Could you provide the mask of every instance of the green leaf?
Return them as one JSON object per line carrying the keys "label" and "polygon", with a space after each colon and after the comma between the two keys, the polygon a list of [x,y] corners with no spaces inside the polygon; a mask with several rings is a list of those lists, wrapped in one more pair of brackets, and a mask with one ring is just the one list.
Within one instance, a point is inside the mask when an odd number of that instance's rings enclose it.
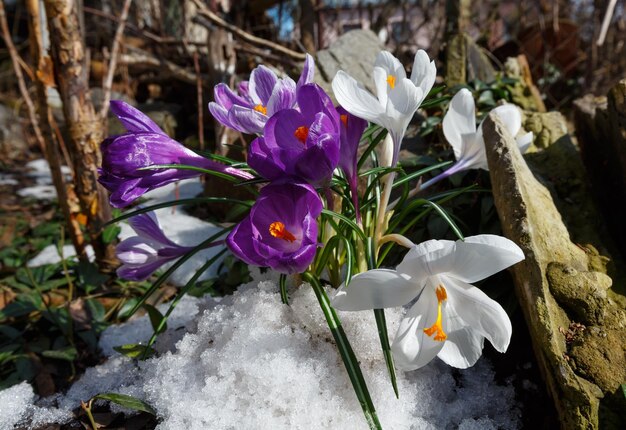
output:
{"label": "green leaf", "polygon": [[167,328],[167,324],[164,320],[164,318],[160,311],[155,307],[149,304],[144,304],[143,307],[147,310],[152,327],[154,331],[158,334],[164,332]]}
{"label": "green leaf", "polygon": [[145,345],[137,344],[126,344],[119,346],[113,347],[113,349],[121,354],[126,356],[130,358],[138,358],[144,355],[150,356],[156,353],[155,350]]}
{"label": "green leaf", "polygon": [[283,304],[289,305],[289,301],[287,289],[286,284],[286,280],[287,278],[285,274],[281,274],[279,278],[281,300]]}
{"label": "green leaf", "polygon": [[103,284],[109,279],[107,275],[101,274],[96,264],[85,261],[80,261],[77,266],[76,270],[77,276],[77,281],[81,288],[88,294]]}
{"label": "green leaf", "polygon": [[374,309],[375,318],[378,330],[379,337],[381,344],[381,346],[387,367],[390,379],[396,398],[399,398],[399,394],[398,389],[393,358],[389,342],[384,309]]}
{"label": "green leaf", "polygon": [[120,227],[116,225],[108,225],[103,231],[102,235],[102,239],[105,244],[107,244],[111,243],[116,240],[118,236],[121,231]]}
{"label": "green leaf", "polygon": [[330,306],[330,301],[325,291],[321,286],[317,278],[309,272],[302,273],[302,278],[312,286],[333,337],[350,379],[357,398],[361,406],[367,423],[370,429],[376,429],[381,430],[382,428],[377,416],[375,409],[356,356],[342,327],[341,322],[334,309]]}
{"label": "green leaf", "polygon": [[134,397],[127,395],[115,393],[100,393],[92,398],[97,399],[106,400],[115,403],[126,408],[139,411],[148,413],[152,415],[156,415],[156,412],[150,405],[143,401]]}
{"label": "green leaf", "polygon": [[62,349],[56,350],[48,350],[41,353],[44,357],[55,359],[63,360],[71,362],[77,358],[78,354],[76,348],[72,346],[67,347]]}

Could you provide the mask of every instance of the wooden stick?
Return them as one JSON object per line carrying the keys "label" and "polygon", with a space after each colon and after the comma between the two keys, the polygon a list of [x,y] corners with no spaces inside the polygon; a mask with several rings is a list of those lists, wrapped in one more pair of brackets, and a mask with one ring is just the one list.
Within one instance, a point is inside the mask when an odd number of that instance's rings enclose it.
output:
{"label": "wooden stick", "polygon": [[597,46],[603,46],[608,30],[609,25],[613,15],[617,0],[610,0],[607,6],[607,9],[603,21],[600,34],[596,43]]}
{"label": "wooden stick", "polygon": [[201,78],[199,60],[197,50],[193,54],[194,66],[197,79],[196,87],[197,91],[197,99],[198,121],[198,134],[199,144],[200,150],[204,150],[204,134],[203,113],[204,109],[203,102],[203,97],[202,80]]}
{"label": "wooden stick", "polygon": [[209,9],[199,0],[193,0],[198,9],[198,14],[206,18],[216,25],[229,31],[241,39],[254,45],[265,47],[299,61],[304,61],[307,54],[294,51],[281,45],[275,43],[262,38],[257,37],[225,21]]}
{"label": "wooden stick", "polygon": [[115,72],[121,41],[128,16],[132,0],[125,0],[117,29],[114,38],[111,50],[110,60],[107,71],[107,74],[103,84],[103,90],[104,94],[103,101],[99,115],[104,120],[107,116],[111,96],[112,84]]}

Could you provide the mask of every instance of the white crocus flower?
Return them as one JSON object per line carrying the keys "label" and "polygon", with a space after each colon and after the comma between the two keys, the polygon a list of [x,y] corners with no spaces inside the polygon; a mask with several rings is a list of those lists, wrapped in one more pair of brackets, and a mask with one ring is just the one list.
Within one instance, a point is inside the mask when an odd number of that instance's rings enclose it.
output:
{"label": "white crocus flower", "polygon": [[400,145],[407,127],[414,114],[432,87],[436,77],[436,68],[434,62],[430,60],[425,51],[419,50],[416,54],[410,80],[406,75],[404,68],[400,61],[387,51],[381,51],[375,61],[373,76],[376,92],[376,98],[353,78],[343,71],[339,71],[334,78],[332,84],[333,91],[340,105],[354,115],[386,128],[392,136],[394,147],[393,165],[396,163]]}
{"label": "white crocus flower", "polygon": [[[484,138],[482,128],[482,123],[476,128],[475,108],[473,96],[469,90],[465,88],[456,93],[443,120],[443,131],[447,141],[452,146],[456,160],[455,164],[439,175],[422,184],[420,189],[424,189],[433,184],[460,171],[471,169],[488,169]],[[490,113],[495,113],[512,136],[514,136],[521,153],[525,153],[533,140],[533,133],[529,132],[516,137],[520,131],[522,127],[522,119],[520,109],[511,103],[495,107]]]}
{"label": "white crocus flower", "polygon": [[522,250],[511,241],[503,237],[492,235],[479,235],[466,238],[462,241],[430,240],[411,248],[397,270],[375,269],[356,275],[348,286],[342,285],[332,300],[332,306],[339,310],[356,311],[401,306],[417,300],[401,320],[392,348],[396,365],[403,370],[413,370],[425,365],[437,356],[449,365],[459,368],[466,368],[474,365],[482,353],[484,338],[488,339],[498,351],[505,352],[509,344],[512,328],[508,316],[500,305],[470,283],[481,280],[524,259]]}

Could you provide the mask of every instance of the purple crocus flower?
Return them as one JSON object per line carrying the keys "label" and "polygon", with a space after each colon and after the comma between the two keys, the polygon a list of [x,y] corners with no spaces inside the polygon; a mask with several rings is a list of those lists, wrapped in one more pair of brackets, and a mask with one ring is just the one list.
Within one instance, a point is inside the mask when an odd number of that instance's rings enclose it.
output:
{"label": "purple crocus flower", "polygon": [[173,164],[189,165],[224,173],[244,179],[251,179],[253,176],[246,172],[202,157],[169,137],[146,115],[122,101],[111,101],[111,109],[129,132],[105,139],[101,145],[103,160],[98,181],[111,193],[110,202],[113,207],[125,207],[148,191],[175,181],[201,175],[199,171],[175,169],[140,169],[154,165]]}
{"label": "purple crocus flower", "polygon": [[128,223],[138,235],[126,239],[117,245],[116,252],[117,258],[122,262],[122,266],[117,269],[117,274],[122,278],[137,281],[145,280],[162,265],[180,257],[194,248],[177,245],[164,235],[154,214],[150,212],[132,217]]}
{"label": "purple crocus flower", "polygon": [[336,108],[340,116],[340,151],[339,166],[343,171],[350,187],[353,203],[355,207],[357,222],[360,222],[360,215],[358,203],[357,182],[357,153],[359,144],[364,131],[368,123],[367,121],[351,114],[342,107]]}
{"label": "purple crocus flower", "polygon": [[304,68],[297,84],[289,77],[279,79],[273,71],[261,64],[251,72],[250,81],[241,83],[238,88],[238,94],[231,90],[226,84],[222,83],[215,86],[214,91],[215,102],[209,102],[209,110],[216,120],[225,126],[244,133],[255,134],[261,134],[268,119],[275,113],[283,109],[289,109],[294,107],[296,99],[296,88],[313,81],[314,65],[313,58],[307,54],[305,61]]}
{"label": "purple crocus flower", "polygon": [[247,163],[262,176],[270,180],[288,177],[296,178],[317,186],[325,186],[330,180],[339,160],[339,128],[340,118],[328,95],[317,84],[304,84],[297,90],[297,102],[300,110],[286,109],[277,113],[268,120],[263,137],[256,138],[250,145]]}
{"label": "purple crocus flower", "polygon": [[322,209],[321,199],[311,185],[280,181],[267,185],[261,190],[260,195],[247,217],[235,227],[226,240],[228,246],[235,256],[249,264],[271,268],[281,273],[289,274],[304,272],[313,260],[318,246],[317,238],[318,228],[316,220]]}

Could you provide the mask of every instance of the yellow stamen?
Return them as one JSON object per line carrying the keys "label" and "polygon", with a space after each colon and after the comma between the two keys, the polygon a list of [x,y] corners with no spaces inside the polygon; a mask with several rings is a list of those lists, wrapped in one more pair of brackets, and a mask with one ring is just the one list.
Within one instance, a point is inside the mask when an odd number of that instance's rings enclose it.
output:
{"label": "yellow stamen", "polygon": [[272,236],[290,242],[294,242],[296,239],[294,235],[286,229],[284,223],[278,221],[274,221],[269,227],[269,231]]}
{"label": "yellow stamen", "polygon": [[442,302],[447,300],[447,294],[445,289],[443,285],[439,285],[436,290],[436,294],[438,302],[438,312],[436,321],[431,327],[423,329],[425,334],[429,336],[435,335],[433,339],[436,341],[444,342],[447,338],[447,334],[443,331],[442,322]]}
{"label": "yellow stamen", "polygon": [[347,127],[348,117],[348,115],[346,114],[342,114],[341,116],[340,114],[340,119],[343,124]]}
{"label": "yellow stamen", "polygon": [[305,143],[308,136],[309,130],[309,128],[305,126],[300,126],[295,130],[294,135],[294,136],[304,144]]}
{"label": "yellow stamen", "polygon": [[254,107],[254,110],[263,114],[263,115],[267,115],[267,107],[266,107],[261,104],[259,104]]}
{"label": "yellow stamen", "polygon": [[389,85],[392,89],[395,87],[395,83],[396,79],[395,76],[391,75],[388,75],[387,80],[386,80]]}

